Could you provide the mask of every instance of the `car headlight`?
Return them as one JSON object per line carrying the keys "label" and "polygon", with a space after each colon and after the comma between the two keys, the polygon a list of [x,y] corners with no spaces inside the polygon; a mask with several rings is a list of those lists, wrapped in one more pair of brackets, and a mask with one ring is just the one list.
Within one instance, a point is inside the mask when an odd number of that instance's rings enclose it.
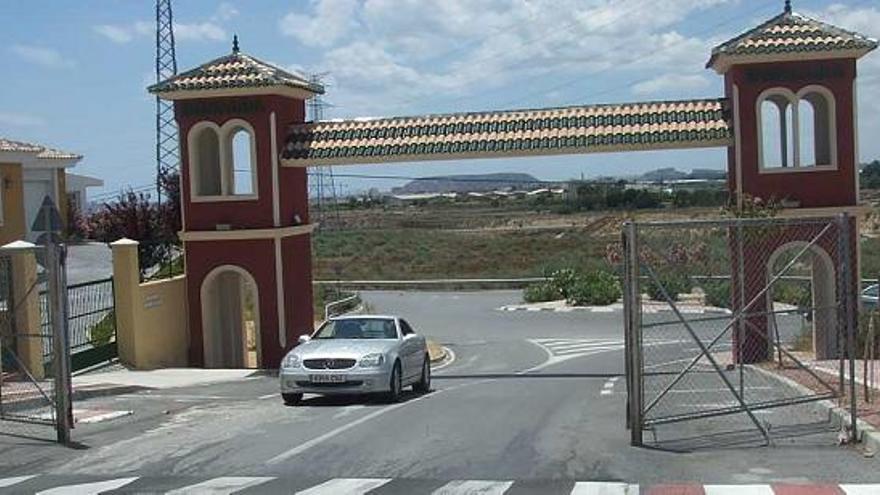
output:
{"label": "car headlight", "polygon": [[296,368],[300,368],[300,359],[298,355],[291,353],[283,358],[282,364],[282,368],[287,369]]}
{"label": "car headlight", "polygon": [[384,355],[379,353],[375,353],[371,354],[367,354],[360,359],[359,365],[362,367],[378,367],[384,364]]}

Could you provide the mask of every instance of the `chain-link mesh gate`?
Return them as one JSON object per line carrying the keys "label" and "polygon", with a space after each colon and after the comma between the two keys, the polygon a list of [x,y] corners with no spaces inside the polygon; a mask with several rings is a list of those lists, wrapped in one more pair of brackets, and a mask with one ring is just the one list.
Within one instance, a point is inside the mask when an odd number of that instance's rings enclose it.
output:
{"label": "chain-link mesh gate", "polygon": [[[751,443],[767,443],[781,438],[839,430],[840,424],[819,401],[844,398],[854,387],[845,358],[854,345],[854,247],[852,218],[843,216],[832,218],[761,219],[643,223],[628,223],[624,228],[628,419],[633,444],[650,444],[674,450]],[[834,361],[836,374],[819,371],[816,362]]]}
{"label": "chain-link mesh gate", "polygon": [[34,263],[29,269],[26,261],[7,255],[0,255],[0,434],[13,435],[50,440],[56,437],[56,405],[55,382],[52,373],[52,356],[44,356],[43,350],[52,346],[51,330],[40,325],[40,309],[36,295],[39,289]]}

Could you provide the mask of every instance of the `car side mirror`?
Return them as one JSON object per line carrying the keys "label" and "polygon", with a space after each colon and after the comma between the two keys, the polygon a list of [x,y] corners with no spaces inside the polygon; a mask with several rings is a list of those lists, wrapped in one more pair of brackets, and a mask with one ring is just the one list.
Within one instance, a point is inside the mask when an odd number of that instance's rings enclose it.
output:
{"label": "car side mirror", "polygon": [[310,341],[311,339],[312,338],[308,335],[300,335],[298,339],[299,344],[304,344]]}

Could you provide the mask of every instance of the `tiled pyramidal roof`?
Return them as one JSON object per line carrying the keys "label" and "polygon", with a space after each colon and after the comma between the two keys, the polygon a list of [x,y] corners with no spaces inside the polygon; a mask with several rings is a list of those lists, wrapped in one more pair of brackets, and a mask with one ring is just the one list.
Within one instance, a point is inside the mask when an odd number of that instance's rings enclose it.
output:
{"label": "tiled pyramidal roof", "polygon": [[324,121],[291,126],[283,156],[288,164],[313,165],[372,163],[376,162],[488,157],[511,155],[537,155],[654,149],[727,146],[732,144],[732,132],[727,100],[723,99],[596,105],[543,109],[333,121]]}
{"label": "tiled pyramidal roof", "polygon": [[47,147],[42,145],[12,140],[7,139],[0,137],[0,152],[8,152],[35,153],[37,158],[44,159],[80,159],[83,157],[77,154],[63,151]]}
{"label": "tiled pyramidal roof", "polygon": [[271,87],[286,87],[302,89],[315,93],[324,93],[323,87],[312,83],[301,77],[245,54],[235,51],[232,54],[212,60],[196,68],[179,74],[148,88],[151,93],[162,94],[174,92]]}
{"label": "tiled pyramidal roof", "polygon": [[863,35],[834,26],[789,10],[756,27],[714,48],[707,67],[714,67],[721,57],[772,56],[813,53],[830,54],[837,52],[867,52],[877,48],[878,42]]}

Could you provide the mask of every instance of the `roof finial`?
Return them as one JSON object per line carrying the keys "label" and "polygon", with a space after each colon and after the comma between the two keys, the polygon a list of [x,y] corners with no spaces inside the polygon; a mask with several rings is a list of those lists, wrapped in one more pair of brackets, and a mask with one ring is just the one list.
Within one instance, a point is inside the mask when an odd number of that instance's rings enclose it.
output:
{"label": "roof finial", "polygon": [[234,33],[232,50],[233,54],[238,54],[239,52],[239,43],[238,38],[236,33],[235,35]]}
{"label": "roof finial", "polygon": [[791,0],[785,0],[784,12],[789,15],[792,11]]}

